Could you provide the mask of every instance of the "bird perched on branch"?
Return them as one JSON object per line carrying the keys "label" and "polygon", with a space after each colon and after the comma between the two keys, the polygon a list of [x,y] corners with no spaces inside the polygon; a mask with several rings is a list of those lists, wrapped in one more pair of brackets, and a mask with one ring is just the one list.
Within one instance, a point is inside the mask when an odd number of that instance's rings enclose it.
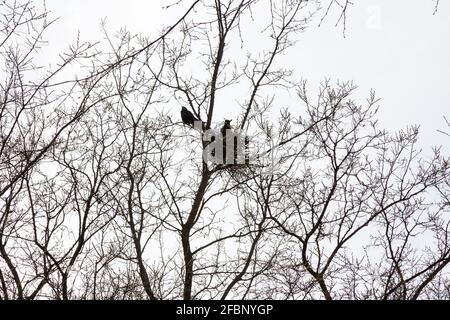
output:
{"label": "bird perched on branch", "polygon": [[223,157],[223,163],[226,164],[231,164],[232,162],[232,160],[227,158],[227,142],[228,142],[226,137],[227,133],[227,131],[232,129],[231,126],[231,120],[225,119],[224,123],[221,129],[222,140],[223,144],[223,151],[222,149]]}
{"label": "bird perched on branch", "polygon": [[201,121],[195,117],[189,110],[184,107],[182,107],[181,114],[182,121],[183,123],[192,127],[194,127],[195,120],[196,121]]}
{"label": "bird perched on branch", "polygon": [[206,123],[202,121],[193,115],[194,114],[187,109],[188,108],[182,107],[181,114],[182,122],[186,125],[190,126],[194,128],[195,122],[197,122],[197,121],[201,123],[201,129],[199,130],[205,130],[206,124]]}
{"label": "bird perched on branch", "polygon": [[221,133],[225,141],[226,135],[227,130],[231,130],[232,128],[231,129],[231,124],[230,124],[232,120],[225,119],[224,125],[223,125],[221,129]]}

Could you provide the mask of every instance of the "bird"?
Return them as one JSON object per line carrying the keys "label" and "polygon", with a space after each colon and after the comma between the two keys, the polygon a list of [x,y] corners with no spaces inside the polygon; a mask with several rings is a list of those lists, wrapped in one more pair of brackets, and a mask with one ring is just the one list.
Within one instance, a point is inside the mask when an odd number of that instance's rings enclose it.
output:
{"label": "bird", "polygon": [[227,131],[232,129],[230,124],[232,120],[225,119],[224,123],[221,129],[222,140],[223,142],[223,151],[222,149],[223,155],[223,163],[226,164],[229,162],[227,158],[227,141],[226,137]]}
{"label": "bird", "polygon": [[226,135],[227,130],[231,130],[232,128],[231,129],[231,124],[230,124],[232,120],[225,119],[224,125],[223,125],[221,129],[221,133],[225,141]]}
{"label": "bird", "polygon": [[201,121],[195,117],[189,110],[184,107],[182,107],[181,113],[180,111],[182,122],[186,125],[190,125],[188,126],[194,127],[195,120],[196,121]]}

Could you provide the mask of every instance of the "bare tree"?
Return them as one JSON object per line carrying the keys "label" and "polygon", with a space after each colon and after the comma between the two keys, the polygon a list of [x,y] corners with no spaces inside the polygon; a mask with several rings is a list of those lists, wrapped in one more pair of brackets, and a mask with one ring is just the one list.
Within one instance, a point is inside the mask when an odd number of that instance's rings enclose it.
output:
{"label": "bare tree", "polygon": [[[316,94],[309,94],[306,82],[295,81],[293,70],[286,69],[278,58],[289,51],[317,14],[322,21],[335,9],[344,31],[349,1],[259,1],[255,0],[193,1],[176,21],[153,40],[124,31],[111,34],[103,24],[105,42],[94,45],[77,41],[51,70],[39,67],[39,51],[45,49],[43,34],[54,22],[45,10],[29,2],[2,2],[0,57],[3,67],[0,82],[0,299],[381,299],[448,298],[449,225],[449,160],[436,148],[431,157],[421,153],[416,146],[417,126],[391,133],[378,129],[376,118],[379,101],[373,91],[362,105],[352,99],[356,87],[351,83],[325,81]],[[177,114],[183,105],[202,121],[198,127],[184,126]],[[224,162],[211,155],[211,145],[220,140],[217,154],[231,149],[233,162]],[[297,93],[289,108],[279,108],[279,95]],[[241,150],[235,141],[244,141],[244,151],[252,154],[242,162],[237,161]],[[225,108],[233,122],[225,132],[221,116]],[[256,47],[251,35],[243,31],[252,26],[260,31]],[[264,13],[255,18],[253,11]]]}

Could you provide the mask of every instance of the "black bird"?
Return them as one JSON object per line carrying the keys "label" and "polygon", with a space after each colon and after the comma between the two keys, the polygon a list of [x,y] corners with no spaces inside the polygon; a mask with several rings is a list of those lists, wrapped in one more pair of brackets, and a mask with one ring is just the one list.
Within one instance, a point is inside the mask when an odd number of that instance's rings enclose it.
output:
{"label": "black bird", "polygon": [[195,121],[199,121],[191,112],[184,107],[182,107],[181,114],[182,121],[183,123],[192,127],[194,127],[194,123]]}
{"label": "black bird", "polygon": [[[223,155],[223,163],[226,164],[230,164],[227,158],[227,142],[228,142],[226,137],[227,131],[232,129],[230,124],[232,120],[225,119],[224,124],[221,129],[221,133],[223,141],[223,151],[222,149]],[[234,140],[236,140],[235,138]]]}
{"label": "black bird", "polygon": [[228,120],[226,118],[224,124],[221,129],[221,133],[224,138],[225,141],[226,135],[227,130],[231,130],[232,128],[231,129],[231,124],[230,124],[232,120]]}

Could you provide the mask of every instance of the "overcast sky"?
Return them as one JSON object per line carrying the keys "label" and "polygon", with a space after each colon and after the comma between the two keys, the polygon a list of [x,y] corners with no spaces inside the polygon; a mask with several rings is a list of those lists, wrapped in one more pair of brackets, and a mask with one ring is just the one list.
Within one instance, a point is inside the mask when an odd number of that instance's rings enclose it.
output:
{"label": "overcast sky", "polygon": [[[409,124],[420,124],[422,135],[421,144],[427,146],[449,144],[450,139],[435,131],[446,127],[442,115],[450,116],[450,18],[450,1],[441,1],[438,13],[433,15],[434,5],[432,0],[369,0],[356,2],[348,11],[346,37],[342,33],[342,25],[335,27],[336,20],[331,16],[319,29],[316,22],[300,37],[300,41],[292,51],[284,57],[287,63],[294,66],[297,74],[306,79],[313,85],[318,85],[326,76],[336,80],[353,80],[359,87],[362,98],[367,95],[371,87],[381,99],[380,119],[382,126],[390,130],[402,128]],[[67,46],[69,42],[75,38],[79,30],[84,40],[98,40],[100,36],[99,25],[101,19],[106,17],[110,31],[124,26],[131,31],[155,36],[163,25],[169,24],[183,13],[183,7],[177,10],[163,10],[162,7],[173,1],[124,0],[46,0],[47,6],[54,17],[61,18],[48,34],[49,43],[53,49],[59,50]],[[185,7],[190,1],[183,1]],[[450,146],[446,146],[446,151],[450,151]]]}

